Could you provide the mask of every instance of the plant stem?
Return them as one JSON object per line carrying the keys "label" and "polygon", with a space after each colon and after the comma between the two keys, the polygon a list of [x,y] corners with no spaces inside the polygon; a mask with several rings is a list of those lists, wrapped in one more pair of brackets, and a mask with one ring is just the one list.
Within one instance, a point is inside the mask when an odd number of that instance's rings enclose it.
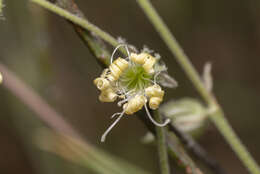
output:
{"label": "plant stem", "polygon": [[216,110],[215,114],[211,114],[210,119],[216,126],[221,133],[234,151],[250,172],[254,174],[260,174],[259,167],[245,147],[241,142],[227,121],[222,110],[218,104],[215,98],[204,86],[197,71],[196,71],[194,67],[187,56],[182,49],[175,38],[171,33],[166,25],[157,13],[156,11],[149,1],[150,0],[137,0],[140,6],[143,10],[162,38],[178,62],[182,67],[185,72],[197,90],[207,103],[209,106],[215,108]]}
{"label": "plant stem", "polygon": [[[168,126],[170,131],[171,131],[178,137],[180,141],[186,148],[188,150],[204,163],[207,166],[215,173],[218,174],[226,174],[226,173],[217,162],[215,159],[211,158],[208,154],[193,138],[193,137],[186,133],[181,131],[173,124],[169,124]],[[163,114],[162,115],[163,117]]]}
{"label": "plant stem", "polygon": [[185,169],[187,174],[203,174],[201,170],[199,169],[191,158],[188,154],[184,148],[184,147],[179,140],[179,139],[174,133],[170,132],[167,136],[168,149],[170,155],[175,156],[177,155],[180,163],[183,168]]}
{"label": "plant stem", "polygon": [[[87,46],[91,53],[96,59],[99,64],[103,67],[105,68],[105,67],[109,66],[110,62],[110,58],[111,54],[108,50],[103,40],[99,37],[93,32],[91,32],[72,22],[68,20],[67,20],[73,27],[75,31],[81,39],[86,46]],[[53,3],[55,3],[57,6],[62,8],[75,15],[84,19],[85,19],[84,15],[78,7],[74,0],[52,0],[52,4]]]}
{"label": "plant stem", "polygon": [[[115,47],[119,44],[117,40],[109,34],[105,32],[85,19],[78,16],[53,4],[45,0],[30,0],[33,2],[55,13],[68,20],[73,22],[73,23],[78,25],[87,30],[93,32],[98,36]],[[124,53],[126,51],[120,50]]]}
{"label": "plant stem", "polygon": [[[101,34],[98,38],[98,36],[95,32],[91,32],[90,30],[91,28],[84,27],[77,24],[73,17],[68,18],[65,16],[60,15],[60,16],[65,17],[68,21],[68,22],[72,24],[75,30],[84,43],[90,50],[92,54],[96,57],[96,59],[102,67],[106,67],[109,66],[110,60],[110,56],[109,52],[105,46],[101,39],[103,39]],[[61,7],[61,11],[67,10],[70,15],[75,15],[73,16],[79,17],[83,20],[85,19],[83,13],[79,10],[77,6],[73,0],[52,0],[57,5],[50,4],[48,4],[48,6],[42,6],[59,15],[58,11],[53,10],[49,9],[49,5],[51,7],[55,6],[56,9],[57,6]],[[169,149],[170,153],[174,159],[177,156],[180,161],[184,164],[186,168],[194,168],[190,163],[185,160],[184,159],[183,154],[179,153],[178,152],[177,154],[175,149],[173,149],[173,144],[172,144],[168,142]],[[148,129],[154,133],[155,133],[153,124],[142,115],[145,113],[142,113],[138,112],[137,114],[139,117],[147,127]],[[197,171],[193,170],[193,173],[196,174],[199,169],[195,170]],[[126,52],[121,50],[122,54],[126,54]],[[110,40],[107,42],[111,44]],[[39,0],[39,3],[43,1]],[[40,6],[42,3],[41,4],[38,3]],[[175,155],[171,154],[175,153]]]}
{"label": "plant stem", "polygon": [[[124,165],[118,165],[118,159],[116,160],[113,156],[100,150],[96,148],[82,138],[81,134],[71,126],[67,121],[63,119],[64,117],[62,116],[55,110],[40,96],[30,87],[22,81],[11,71],[4,65],[0,63],[0,70],[3,75],[4,80],[2,85],[19,99],[29,108],[35,113],[37,118],[41,120],[51,128],[57,132],[73,139],[80,143],[82,149],[84,149],[84,152],[78,150],[80,149],[75,147],[74,152],[80,154],[84,161],[85,167],[90,168],[98,173],[128,174],[132,170],[137,171],[134,173],[143,174],[148,174],[148,173],[139,168],[125,162],[124,160],[120,159],[121,163],[124,163]],[[91,158],[91,161],[86,160],[87,157]],[[88,154],[84,156],[84,153],[89,153]],[[69,157],[73,157],[71,153]],[[127,171],[125,167],[129,168]]]}
{"label": "plant stem", "polygon": [[[170,169],[168,160],[167,147],[166,140],[165,127],[161,127],[157,126],[156,127],[157,145],[159,157],[160,164],[161,174],[170,174]],[[158,122],[163,122],[162,117],[157,110],[156,112],[155,110],[154,114],[155,120]]]}

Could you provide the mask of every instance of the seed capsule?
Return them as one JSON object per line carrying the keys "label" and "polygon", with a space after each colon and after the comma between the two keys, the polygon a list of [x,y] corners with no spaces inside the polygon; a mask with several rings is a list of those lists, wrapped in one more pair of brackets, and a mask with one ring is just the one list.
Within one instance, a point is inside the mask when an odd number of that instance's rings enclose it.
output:
{"label": "seed capsule", "polygon": [[130,115],[142,109],[142,108],[146,102],[146,100],[145,96],[141,95],[136,95],[136,96],[128,101],[129,102],[123,105],[123,109],[124,109],[126,114]]}

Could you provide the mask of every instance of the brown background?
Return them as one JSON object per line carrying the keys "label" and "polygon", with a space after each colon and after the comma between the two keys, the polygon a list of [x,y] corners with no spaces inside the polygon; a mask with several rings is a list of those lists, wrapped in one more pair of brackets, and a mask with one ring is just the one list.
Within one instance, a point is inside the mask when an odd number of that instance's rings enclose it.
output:
{"label": "brown background", "polygon": [[[86,140],[106,150],[154,173],[158,173],[158,159],[155,147],[140,144],[140,139],[146,133],[146,129],[136,117],[125,117],[109,136],[105,144],[100,143],[100,137],[110,123],[109,116],[121,109],[114,104],[102,104],[97,100],[98,92],[92,84],[93,80],[102,70],[69,25],[62,19],[30,3],[26,0],[6,0],[4,11],[5,20],[0,20],[0,61],[4,63],[22,79],[38,92],[75,127],[83,134]],[[260,3],[256,0],[195,0],[152,0],[153,3],[192,61],[197,69],[201,72],[204,64],[208,61],[213,62],[214,91],[225,111],[228,119],[234,128],[257,161],[260,161],[259,116],[260,76],[260,27],[259,23],[260,11]],[[1,86],[0,89],[0,173],[10,174],[17,173],[21,174],[38,173],[92,173],[70,164],[55,156],[41,151],[35,146],[33,137],[36,130],[45,125],[35,118],[34,113]],[[169,69],[169,73],[177,79],[180,85],[176,90],[167,90],[166,101],[172,98],[176,99],[188,96],[193,97],[199,97],[176,62],[174,58],[137,5],[135,1],[76,0],[78,4],[89,20],[114,36],[123,36],[130,43],[135,45],[139,48],[146,45],[160,53]],[[243,174],[247,172],[226,143],[211,124],[209,130],[198,140],[224,167],[229,173]]]}

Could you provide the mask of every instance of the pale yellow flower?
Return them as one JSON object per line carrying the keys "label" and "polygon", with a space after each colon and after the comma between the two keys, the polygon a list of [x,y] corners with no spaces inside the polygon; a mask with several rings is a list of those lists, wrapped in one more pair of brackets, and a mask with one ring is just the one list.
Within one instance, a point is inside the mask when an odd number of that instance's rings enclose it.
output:
{"label": "pale yellow flower", "polygon": [[[166,71],[166,66],[158,64],[158,59],[148,53],[143,52],[139,54],[133,53],[129,53],[127,45],[119,45],[114,51],[111,57],[111,62],[110,66],[103,71],[100,77],[96,78],[94,81],[94,83],[101,92],[99,98],[100,102],[113,102],[119,99],[118,105],[119,107],[123,106],[123,111],[119,113],[115,113],[112,117],[119,116],[111,126],[106,130],[101,139],[102,142],[105,141],[106,136],[116,123],[121,119],[124,114],[128,115],[132,115],[140,110],[144,107],[148,116],[153,123],[157,126],[164,126],[170,122],[169,118],[163,123],[157,123],[152,117],[147,106],[147,101],[149,104],[149,108],[154,110],[158,108],[160,104],[163,100],[164,92],[161,87],[157,82],[157,77],[162,71]],[[128,55],[126,59],[120,57],[113,61],[113,57],[117,49],[122,46],[126,48]]]}

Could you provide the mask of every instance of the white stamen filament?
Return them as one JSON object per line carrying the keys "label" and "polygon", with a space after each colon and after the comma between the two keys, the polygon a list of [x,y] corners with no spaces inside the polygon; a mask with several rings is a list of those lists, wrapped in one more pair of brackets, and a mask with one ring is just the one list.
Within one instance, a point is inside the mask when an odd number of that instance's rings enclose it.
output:
{"label": "white stamen filament", "polygon": [[112,54],[110,60],[111,65],[113,62],[114,55],[119,48],[121,47],[125,47],[128,57],[127,58],[131,57],[130,56],[130,53],[128,49],[128,46],[125,44],[121,44],[117,46],[114,50]]}
{"label": "white stamen filament", "polygon": [[110,118],[112,119],[113,118],[117,115],[120,115],[122,113],[114,113]]}
{"label": "white stamen filament", "polygon": [[127,98],[123,100],[122,100],[117,103],[118,106],[121,107],[123,103],[127,102],[129,99]]}
{"label": "white stamen filament", "polygon": [[113,123],[103,134],[101,138],[101,142],[104,142],[108,133],[110,132],[113,127],[117,124],[124,114],[125,113],[125,109],[120,115]]}
{"label": "white stamen filament", "polygon": [[157,72],[154,76],[154,84],[157,84],[156,80],[158,76],[161,72],[160,70],[159,72]]}
{"label": "white stamen filament", "polygon": [[154,120],[151,115],[147,107],[146,102],[144,106],[147,114],[152,123],[157,126],[162,127],[166,126],[170,121],[170,119],[165,120],[165,122],[163,123],[159,123]]}

